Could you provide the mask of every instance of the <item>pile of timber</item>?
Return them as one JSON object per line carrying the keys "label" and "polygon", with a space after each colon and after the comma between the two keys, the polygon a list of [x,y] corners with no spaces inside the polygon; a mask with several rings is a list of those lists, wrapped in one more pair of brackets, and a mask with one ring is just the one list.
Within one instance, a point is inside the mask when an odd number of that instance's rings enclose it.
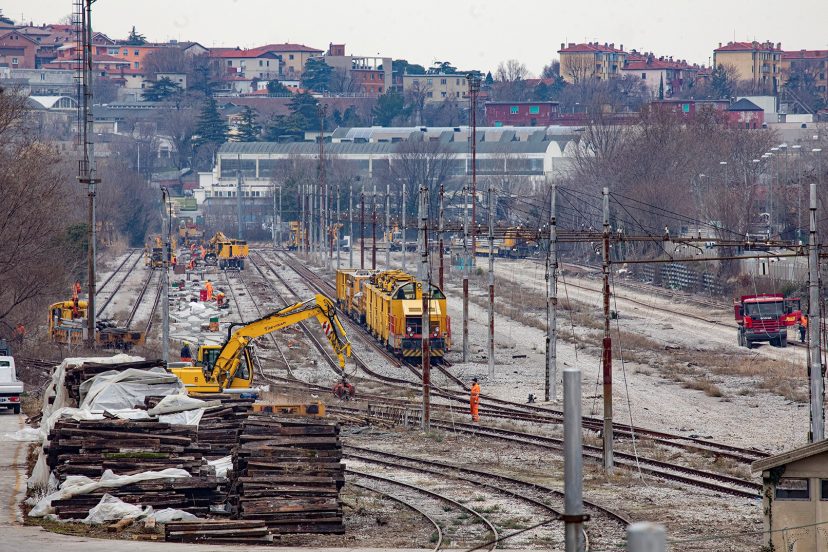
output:
{"label": "pile of timber", "polygon": [[[207,409],[200,420],[197,430],[197,442],[206,449],[205,457],[212,460],[230,455],[233,449],[238,442],[242,424],[250,412],[255,399],[251,398],[243,398],[236,394],[206,393],[190,393],[191,397],[207,401],[219,400],[221,403],[220,407]],[[152,408],[164,397],[146,397],[144,406],[148,409]]]}
{"label": "pile of timber", "polygon": [[171,468],[185,469],[192,477],[144,481],[117,488],[100,489],[92,493],[52,502],[60,519],[85,518],[90,508],[96,505],[106,492],[126,502],[158,509],[167,507],[181,509],[197,515],[209,514],[211,504],[221,504],[224,492],[204,456],[205,449],[198,442],[195,427],[174,425],[153,421],[132,421],[116,419],[85,421],[60,419],[49,434],[49,443],[44,451],[47,463],[52,472],[61,482],[71,475],[84,475],[97,480],[107,469],[118,475],[128,475]]}
{"label": "pile of timber", "polygon": [[251,520],[198,520],[200,521],[172,522],[165,524],[165,540],[173,542],[199,542],[241,544],[254,544],[273,541],[273,536],[263,521]]}
{"label": "pile of timber", "polygon": [[86,362],[78,366],[71,366],[67,368],[65,376],[64,384],[70,397],[74,400],[76,404],[80,404],[81,400],[79,388],[82,382],[92,378],[101,373],[111,371],[121,371],[132,368],[143,370],[147,370],[157,367],[165,367],[164,360],[147,360],[145,361],[139,361],[123,363],[109,364]]}
{"label": "pile of timber", "polygon": [[339,492],[344,484],[344,471],[338,425],[315,418],[280,417],[264,414],[251,414],[243,424],[238,446],[233,454],[233,468],[230,487],[230,504],[236,515],[243,520],[262,520],[274,535],[293,533],[344,533],[343,515]]}

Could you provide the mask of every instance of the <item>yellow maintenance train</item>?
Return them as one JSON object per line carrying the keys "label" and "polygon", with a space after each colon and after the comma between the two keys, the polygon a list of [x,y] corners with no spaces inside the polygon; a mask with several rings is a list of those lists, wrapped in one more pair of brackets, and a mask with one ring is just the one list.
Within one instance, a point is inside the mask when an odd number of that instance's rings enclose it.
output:
{"label": "yellow maintenance train", "polygon": [[[410,358],[422,356],[422,284],[409,274],[398,270],[378,271],[355,269],[342,269],[337,271],[337,303],[340,310],[363,326],[390,351],[402,358]],[[429,305],[430,317],[430,357],[438,359],[443,358],[451,345],[451,335],[450,318],[447,313],[447,303],[445,295],[439,287],[431,285]]]}

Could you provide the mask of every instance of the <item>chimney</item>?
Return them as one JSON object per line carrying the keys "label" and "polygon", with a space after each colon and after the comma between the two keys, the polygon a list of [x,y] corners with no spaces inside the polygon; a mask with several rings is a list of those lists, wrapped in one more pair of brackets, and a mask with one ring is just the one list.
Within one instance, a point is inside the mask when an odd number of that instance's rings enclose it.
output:
{"label": "chimney", "polygon": [[722,48],[723,45],[722,42],[719,42],[719,48]]}
{"label": "chimney", "polygon": [[614,49],[615,47],[614,43],[610,43],[610,48]]}
{"label": "chimney", "polygon": [[622,52],[624,49],[624,48],[623,44],[619,44],[619,48]]}
{"label": "chimney", "polygon": [[565,44],[563,43],[561,43],[561,45],[560,49],[563,50],[565,49]]}

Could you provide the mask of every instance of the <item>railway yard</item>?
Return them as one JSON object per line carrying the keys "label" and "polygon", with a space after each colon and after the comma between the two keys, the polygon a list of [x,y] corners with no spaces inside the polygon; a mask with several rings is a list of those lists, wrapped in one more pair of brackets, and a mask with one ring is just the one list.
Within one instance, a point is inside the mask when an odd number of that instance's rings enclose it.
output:
{"label": "railway yard", "polygon": [[[486,359],[487,292],[483,278],[472,278],[470,297],[470,360],[460,362],[460,316],[453,317],[454,347],[431,370],[431,430],[420,432],[421,366],[395,357],[354,320],[340,316],[353,349],[344,373],[358,391],[350,402],[331,396],[331,388],[344,374],[318,326],[305,322],[256,340],[254,384],[269,386],[270,396],[289,401],[323,400],[329,418],[341,424],[342,454],[347,468],[343,495],[345,534],[280,536],[280,545],[361,547],[562,549],[563,477],[562,400],[544,402],[544,265],[531,259],[497,261],[498,285],[495,376],[489,378]],[[761,482],[749,472],[751,463],[808,440],[799,429],[808,425],[803,348],[735,350],[735,329],[728,319],[730,305],[629,281],[616,281],[613,295],[618,363],[614,390],[616,469],[608,476],[601,467],[600,328],[601,289],[594,267],[564,265],[560,288],[562,300],[557,362],[579,365],[583,373],[585,531],[589,550],[623,549],[626,525],[635,521],[654,521],[665,525],[673,541],[693,540],[703,525],[706,533],[737,533],[761,530]],[[221,312],[221,333],[194,330],[185,336],[172,335],[175,347],[183,341],[220,343],[227,323],[249,323],[271,312],[320,294],[335,298],[335,260],[324,263],[303,254],[252,245],[244,270],[195,270],[186,275],[187,281],[208,279],[226,295],[228,308]],[[141,250],[127,250],[101,267],[97,295],[97,315],[146,332],[146,343],[137,352],[150,359],[160,351],[160,271],[145,269]],[[445,289],[448,313],[462,312],[462,286],[449,271]],[[481,381],[480,423],[471,423],[468,411],[469,387],[474,376]],[[754,534],[717,542],[717,550],[744,550],[756,546]],[[709,550],[709,542],[681,542],[680,550]],[[770,383],[765,368],[775,366],[774,373],[798,370]],[[23,365],[49,367],[49,359],[22,358]],[[399,252],[391,254],[391,264],[400,267]],[[182,307],[171,297],[171,314]],[[73,356],[71,348],[62,348],[59,356]],[[340,265],[347,266],[348,254],[342,254]]]}

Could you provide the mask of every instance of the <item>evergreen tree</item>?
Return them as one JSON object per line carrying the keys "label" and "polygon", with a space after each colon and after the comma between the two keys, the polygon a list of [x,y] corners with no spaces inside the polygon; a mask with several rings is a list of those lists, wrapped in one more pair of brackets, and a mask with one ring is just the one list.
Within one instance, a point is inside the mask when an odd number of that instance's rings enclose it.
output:
{"label": "evergreen tree", "polygon": [[265,140],[274,142],[297,141],[302,140],[305,131],[301,128],[300,123],[304,122],[301,118],[294,115],[289,116],[281,115],[276,115],[269,120],[265,132]]}
{"label": "evergreen tree", "polygon": [[724,66],[720,64],[716,67],[712,73],[711,82],[711,86],[717,98],[730,98],[733,94],[733,80]]}
{"label": "evergreen tree", "polygon": [[267,84],[267,90],[269,94],[274,95],[289,95],[290,91],[280,81],[276,80],[270,80]]}
{"label": "evergreen tree", "polygon": [[488,71],[484,81],[484,84],[488,87],[490,87],[494,84],[494,80],[491,71]]}
{"label": "evergreen tree", "polygon": [[146,89],[144,91],[142,95],[145,101],[164,101],[179,94],[182,90],[179,84],[174,82],[169,77],[162,77],[162,78],[154,82]]}
{"label": "evergreen tree", "polygon": [[137,32],[134,25],[128,36],[127,40],[122,43],[126,45],[138,46],[146,44],[147,41],[145,36]]}
{"label": "evergreen tree", "polygon": [[303,88],[320,92],[328,91],[330,87],[330,82],[333,76],[333,68],[328,65],[322,58],[311,58],[306,62],[304,72],[301,78],[301,84]]}
{"label": "evergreen tree", "polygon": [[213,97],[208,97],[206,100],[199,117],[193,139],[194,146],[198,147],[207,143],[220,144],[227,140],[227,125],[218,110],[217,103]]}
{"label": "evergreen tree", "polygon": [[291,115],[294,119],[295,126],[304,130],[318,130],[320,121],[318,100],[308,93],[301,93],[293,96],[289,104]]}
{"label": "evergreen tree", "polygon": [[256,114],[249,106],[245,106],[244,110],[237,128],[237,140],[241,142],[258,142],[262,127],[256,123]]}
{"label": "evergreen tree", "polygon": [[395,92],[389,92],[380,96],[377,100],[377,102],[372,111],[374,118],[374,123],[381,126],[391,126],[394,119],[403,114],[405,105],[404,98],[399,94]]}
{"label": "evergreen tree", "polygon": [[660,78],[659,86],[658,91],[658,99],[663,101],[664,97],[664,87],[663,74]]}

